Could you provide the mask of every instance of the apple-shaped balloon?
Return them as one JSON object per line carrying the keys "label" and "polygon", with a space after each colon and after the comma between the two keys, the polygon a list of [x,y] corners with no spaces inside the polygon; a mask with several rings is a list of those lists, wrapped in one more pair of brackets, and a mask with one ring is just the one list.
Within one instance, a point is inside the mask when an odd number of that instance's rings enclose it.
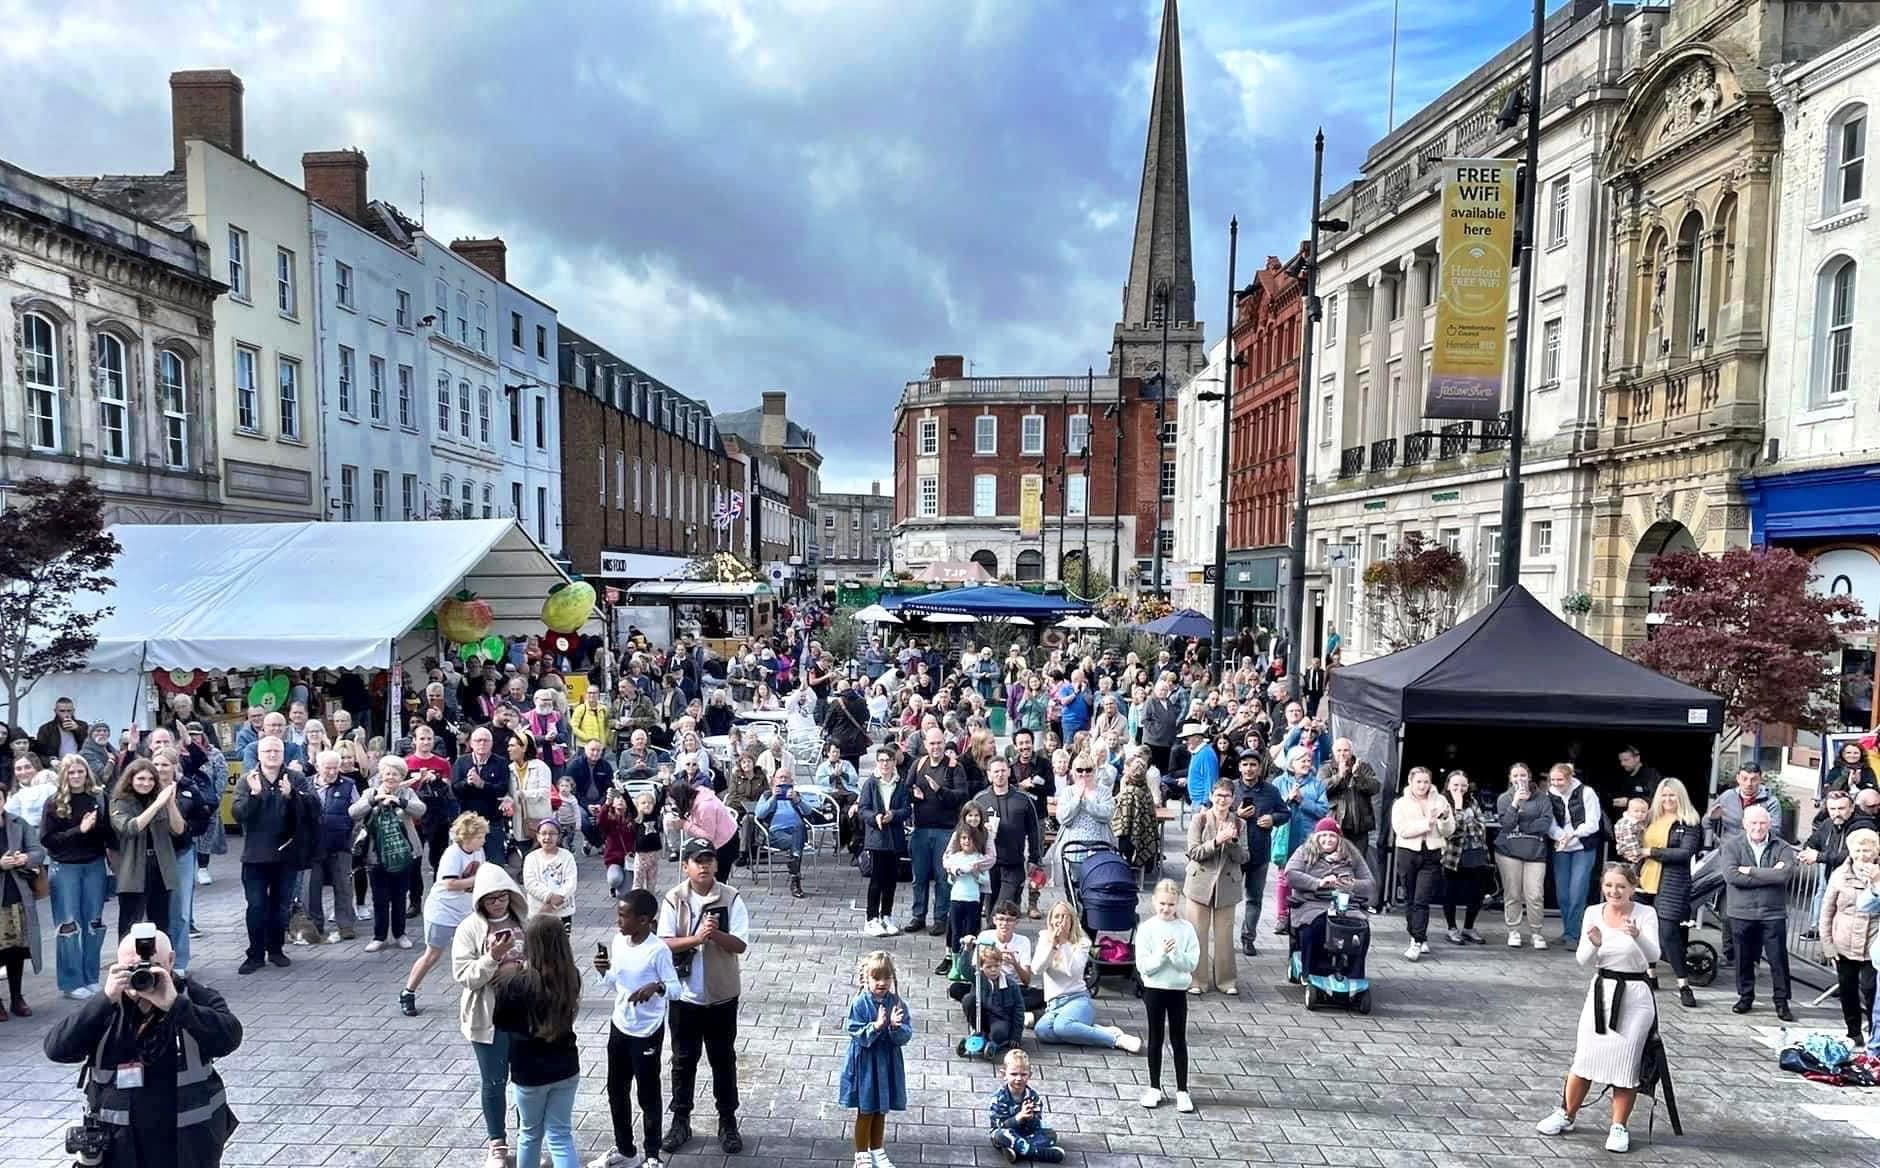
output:
{"label": "apple-shaped balloon", "polygon": [[590,618],[595,606],[596,592],[593,586],[585,581],[579,580],[557,585],[552,589],[542,608],[542,619],[549,629],[557,632],[574,633]]}
{"label": "apple-shaped balloon", "polygon": [[436,609],[437,627],[446,639],[453,643],[468,644],[479,642],[488,634],[493,622],[493,613],[488,603],[465,591],[442,602]]}

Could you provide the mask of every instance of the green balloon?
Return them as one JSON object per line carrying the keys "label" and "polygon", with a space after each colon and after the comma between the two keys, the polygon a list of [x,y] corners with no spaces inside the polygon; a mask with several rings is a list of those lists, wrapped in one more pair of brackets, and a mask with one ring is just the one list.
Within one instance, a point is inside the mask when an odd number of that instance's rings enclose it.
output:
{"label": "green balloon", "polygon": [[461,660],[468,662],[481,655],[482,650],[480,644],[472,643],[459,646],[458,654]]}
{"label": "green balloon", "polygon": [[481,642],[481,648],[493,660],[501,659],[505,655],[507,648],[506,643],[502,637],[497,635],[490,635]]}

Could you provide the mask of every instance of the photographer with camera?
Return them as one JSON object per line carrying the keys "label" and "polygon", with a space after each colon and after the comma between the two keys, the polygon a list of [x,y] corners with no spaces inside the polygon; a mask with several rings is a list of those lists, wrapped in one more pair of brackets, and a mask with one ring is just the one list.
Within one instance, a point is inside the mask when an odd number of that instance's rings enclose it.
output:
{"label": "photographer with camera", "polygon": [[47,1035],[43,1050],[53,1062],[84,1065],[81,1080],[87,1101],[83,1123],[67,1130],[66,1147],[79,1165],[118,1168],[216,1168],[238,1122],[231,1111],[213,1061],[239,1048],[243,1030],[220,994],[199,983],[175,977],[171,940],[151,923],[139,923],[119,945],[116,963],[107,970],[102,993],[90,998]]}

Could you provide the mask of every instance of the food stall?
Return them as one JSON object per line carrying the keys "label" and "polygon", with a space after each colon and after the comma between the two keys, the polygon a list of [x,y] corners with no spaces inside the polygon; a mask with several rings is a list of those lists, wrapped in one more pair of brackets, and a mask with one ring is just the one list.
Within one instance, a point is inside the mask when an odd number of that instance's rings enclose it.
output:
{"label": "food stall", "polygon": [[648,581],[624,588],[622,604],[629,608],[661,608],[667,613],[671,635],[698,637],[721,656],[731,656],[748,637],[769,637],[777,617],[777,597],[769,584],[761,582],[725,583],[698,581]]}

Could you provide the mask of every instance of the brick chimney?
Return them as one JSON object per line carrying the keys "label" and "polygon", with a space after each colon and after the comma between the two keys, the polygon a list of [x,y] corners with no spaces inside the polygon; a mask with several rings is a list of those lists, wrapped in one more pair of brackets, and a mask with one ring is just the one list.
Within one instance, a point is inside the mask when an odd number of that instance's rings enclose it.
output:
{"label": "brick chimney", "polygon": [[357,223],[363,223],[368,203],[367,178],[368,163],[365,155],[357,149],[304,153],[302,159],[304,188],[314,201]]}
{"label": "brick chimney", "polygon": [[930,380],[955,379],[964,377],[964,359],[962,355],[936,355],[928,374]]}
{"label": "brick chimney", "polygon": [[778,390],[762,392],[762,410],[760,434],[760,444],[772,448],[782,448],[787,442],[787,392]]}
{"label": "brick chimney", "polygon": [[879,480],[871,481],[871,496],[881,496],[881,484]]}
{"label": "brick chimney", "polygon": [[455,240],[450,244],[451,250],[500,281],[506,281],[506,243],[499,237],[485,239],[467,238]]}
{"label": "brick chimney", "polygon": [[223,69],[172,72],[171,77],[174,172],[182,172],[186,162],[186,141],[192,138],[206,139],[239,157],[245,157],[243,145],[243,83],[233,72]]}

